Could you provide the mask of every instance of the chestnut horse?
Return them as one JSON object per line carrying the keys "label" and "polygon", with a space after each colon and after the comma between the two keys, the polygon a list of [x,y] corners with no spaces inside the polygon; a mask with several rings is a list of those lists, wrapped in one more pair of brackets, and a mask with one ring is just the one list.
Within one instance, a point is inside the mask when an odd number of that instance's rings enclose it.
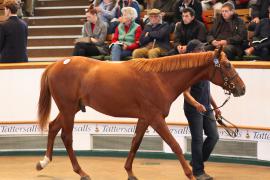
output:
{"label": "chestnut horse", "polygon": [[37,171],[43,169],[52,159],[53,144],[56,136],[60,129],[62,129],[61,136],[71,161],[74,171],[80,175],[82,180],[89,180],[90,178],[81,168],[79,165],[72,147],[72,134],[74,123],[74,116],[79,110],[85,111],[85,106],[89,106],[102,113],[117,117],[125,117],[138,118],[137,125],[126,162],[125,167],[129,180],[133,180],[137,179],[134,174],[132,168],[132,164],[145,132],[150,125],[170,147],[177,156],[181,164],[185,174],[190,179],[194,179],[192,172],[184,157],[180,146],[170,132],[166,124],[165,119],[169,112],[172,102],[188,87],[201,80],[209,80],[215,84],[220,86],[229,91],[235,96],[240,96],[245,94],[245,85],[223,52],[212,52],[194,53],[182,55],[178,55],[152,59],[138,59],[120,63],[104,62],[84,57],[70,57],[70,59],[59,61],[49,66],[42,75],[38,110],[39,122],[42,131],[46,127],[51,107],[51,96],[52,96],[59,110],[59,114],[49,125],[47,150],[44,159],[36,164]]}

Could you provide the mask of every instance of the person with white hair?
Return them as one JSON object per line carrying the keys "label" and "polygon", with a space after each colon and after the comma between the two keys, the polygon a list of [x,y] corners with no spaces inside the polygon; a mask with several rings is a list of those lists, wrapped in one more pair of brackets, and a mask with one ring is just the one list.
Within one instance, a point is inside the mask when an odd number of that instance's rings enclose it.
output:
{"label": "person with white hair", "polygon": [[114,61],[118,61],[124,58],[132,55],[132,51],[137,48],[139,47],[139,40],[142,30],[140,25],[135,22],[135,20],[138,16],[137,12],[134,8],[130,7],[125,7],[121,9],[122,14],[123,15],[119,18],[120,22],[116,29],[112,40],[112,44],[110,45],[111,51],[111,60]]}

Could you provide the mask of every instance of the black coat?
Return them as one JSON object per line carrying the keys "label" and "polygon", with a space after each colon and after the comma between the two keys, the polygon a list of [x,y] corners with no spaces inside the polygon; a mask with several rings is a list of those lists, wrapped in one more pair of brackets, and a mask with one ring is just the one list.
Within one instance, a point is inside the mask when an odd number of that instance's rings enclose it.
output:
{"label": "black coat", "polygon": [[4,22],[0,24],[0,62],[26,62],[28,61],[27,52],[26,47],[27,49],[27,44],[28,28],[25,22],[20,19],[16,16],[11,16],[9,19]]}
{"label": "black coat", "polygon": [[256,4],[252,5],[252,10],[251,14],[252,18],[259,17],[260,19],[264,18],[268,18],[268,8],[270,5],[270,0],[257,0]]}
{"label": "black coat", "polygon": [[[156,45],[161,48],[168,50],[170,49],[170,28],[168,23],[166,22],[162,22],[162,24],[158,24],[158,25],[154,27],[149,23],[146,25],[145,26],[143,31],[140,37],[140,44],[141,46],[145,46],[149,43],[154,42],[155,39],[156,41]],[[148,36],[145,36],[147,32],[149,33]]]}
{"label": "black coat", "polygon": [[[230,23],[230,27],[232,32],[232,35],[223,40],[227,40],[228,44],[235,45],[246,45],[247,41],[247,31],[246,26],[243,20],[236,14],[234,14]],[[222,26],[225,21],[221,15],[218,15],[216,19],[215,19],[212,27],[208,34],[207,39],[207,40],[210,44],[213,40],[217,40],[218,35],[223,32]]]}
{"label": "black coat", "polygon": [[[198,0],[192,0],[190,4],[187,6],[191,8],[195,11],[195,16],[197,20],[202,21],[202,6],[200,1]],[[178,22],[182,20],[182,12],[185,7],[184,2],[185,1],[181,0],[180,1],[176,3],[175,8],[175,22]]]}
{"label": "black coat", "polygon": [[206,39],[207,31],[204,24],[201,22],[195,19],[189,24],[185,24],[182,22],[178,23],[175,29],[174,36],[174,45],[175,49],[176,49],[178,45],[187,45],[188,42],[194,39],[197,39],[201,41],[202,42],[206,42]]}
{"label": "black coat", "polygon": [[257,45],[257,43],[253,45],[256,49],[260,49],[265,47],[270,48],[270,19],[268,18],[264,18],[266,19],[262,19],[256,28],[254,34],[253,40],[261,40],[263,38],[269,38],[261,43],[258,43]]}

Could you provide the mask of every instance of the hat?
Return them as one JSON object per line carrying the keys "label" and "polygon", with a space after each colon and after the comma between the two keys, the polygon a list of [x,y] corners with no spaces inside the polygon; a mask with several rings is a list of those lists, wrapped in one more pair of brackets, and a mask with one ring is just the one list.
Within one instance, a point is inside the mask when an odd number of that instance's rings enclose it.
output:
{"label": "hat", "polygon": [[148,15],[151,15],[154,14],[152,15],[156,14],[160,14],[162,12],[158,9],[151,9],[148,13]]}
{"label": "hat", "polygon": [[205,44],[200,41],[196,39],[192,39],[194,40],[189,41],[186,48],[186,52],[189,53],[193,52],[194,51],[199,51],[204,50],[204,48]]}

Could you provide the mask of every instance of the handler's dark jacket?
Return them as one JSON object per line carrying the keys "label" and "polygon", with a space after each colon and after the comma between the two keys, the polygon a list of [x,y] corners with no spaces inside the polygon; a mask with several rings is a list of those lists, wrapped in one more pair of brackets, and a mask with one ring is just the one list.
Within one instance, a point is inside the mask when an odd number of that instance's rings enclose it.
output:
{"label": "handler's dark jacket", "polygon": [[229,22],[229,35],[224,39],[219,39],[218,37],[224,33],[224,28],[223,30],[224,25],[226,22],[222,16],[223,15],[218,15],[216,19],[215,19],[212,27],[207,37],[207,42],[211,43],[214,40],[227,40],[228,44],[235,45],[239,45],[244,46],[242,45],[247,45],[247,30],[244,21],[236,14],[234,14]]}
{"label": "handler's dark jacket", "polygon": [[177,46],[180,45],[187,45],[190,40],[196,39],[200,40],[202,42],[206,42],[206,39],[207,31],[204,24],[201,22],[195,19],[193,21],[188,24],[184,24],[182,20],[180,23],[178,23],[175,29],[174,36],[174,47],[177,51]]}
{"label": "handler's dark jacket", "polygon": [[[140,38],[140,46],[145,46],[155,41],[156,46],[164,49],[169,50],[170,48],[170,31],[169,24],[166,22],[162,22],[162,23],[155,26],[149,23],[146,25],[145,26]],[[149,32],[148,36],[145,37],[145,35],[148,31]]]}

